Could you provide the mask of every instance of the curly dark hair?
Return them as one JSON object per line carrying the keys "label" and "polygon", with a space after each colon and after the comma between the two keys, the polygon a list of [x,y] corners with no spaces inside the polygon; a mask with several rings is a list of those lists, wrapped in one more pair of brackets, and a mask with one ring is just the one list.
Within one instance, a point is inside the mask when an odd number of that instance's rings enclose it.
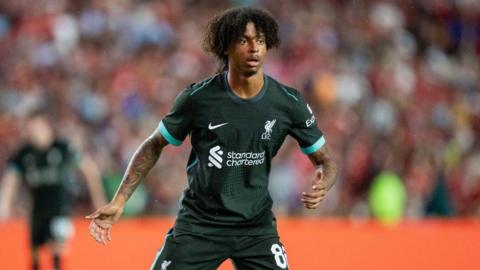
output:
{"label": "curly dark hair", "polygon": [[278,25],[272,15],[266,11],[260,9],[248,7],[239,7],[229,9],[213,17],[208,24],[207,30],[204,37],[203,47],[206,52],[214,54],[218,60],[220,60],[222,64],[220,71],[226,70],[228,67],[228,58],[225,53],[232,43],[242,36],[249,22],[253,22],[257,30],[265,35],[267,49],[279,47],[280,43],[280,40],[278,36]]}

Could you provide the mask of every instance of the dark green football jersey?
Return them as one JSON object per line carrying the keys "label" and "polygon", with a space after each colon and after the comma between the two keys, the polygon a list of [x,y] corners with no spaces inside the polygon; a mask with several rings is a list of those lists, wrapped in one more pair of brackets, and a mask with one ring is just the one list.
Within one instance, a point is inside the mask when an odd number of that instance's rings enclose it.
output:
{"label": "dark green football jersey", "polygon": [[307,154],[312,153],[321,148],[325,141],[315,122],[315,116],[298,91],[284,85],[265,75],[264,84],[258,95],[250,99],[243,99],[235,95],[228,84],[226,73],[221,73],[199,83],[191,85],[177,96],[172,109],[159,124],[159,130],[169,143],[179,146],[187,135],[191,137],[192,150],[187,164],[188,186],[184,192],[176,224],[176,230],[209,234],[225,234],[254,235],[276,233],[275,220],[272,211],[272,200],[268,191],[268,178],[271,166],[271,161],[288,135],[294,137],[298,142],[303,152]]}
{"label": "dark green football jersey", "polygon": [[70,145],[65,140],[55,139],[48,148],[42,150],[36,148],[30,144],[26,144],[15,153],[9,161],[9,167],[17,171],[31,193],[33,198],[33,203],[32,214],[40,216],[44,215],[64,215],[69,214],[72,201],[72,196],[74,169],[79,157]]}

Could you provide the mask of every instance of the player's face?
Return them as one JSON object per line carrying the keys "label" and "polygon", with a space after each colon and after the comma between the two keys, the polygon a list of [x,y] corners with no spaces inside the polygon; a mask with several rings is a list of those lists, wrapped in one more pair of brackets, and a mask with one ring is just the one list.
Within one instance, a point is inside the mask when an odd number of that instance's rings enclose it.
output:
{"label": "player's face", "polygon": [[48,121],[45,117],[41,116],[37,116],[27,120],[26,125],[27,132],[30,142],[36,146],[41,148],[46,147],[50,145],[53,139],[53,131]]}
{"label": "player's face", "polygon": [[246,26],[246,29],[243,35],[236,40],[230,47],[227,52],[229,63],[229,68],[241,73],[247,77],[253,76],[262,70],[264,58],[267,50],[265,37],[264,33],[258,32],[253,22],[249,22]]}

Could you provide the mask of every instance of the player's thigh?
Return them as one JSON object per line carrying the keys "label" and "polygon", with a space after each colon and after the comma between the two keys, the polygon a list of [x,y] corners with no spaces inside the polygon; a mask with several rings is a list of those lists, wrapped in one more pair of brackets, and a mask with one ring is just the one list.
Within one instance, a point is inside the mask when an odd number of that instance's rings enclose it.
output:
{"label": "player's thigh", "polygon": [[284,270],[289,269],[288,265],[288,261],[285,249],[282,243],[280,242],[278,237],[272,237],[268,238],[262,237],[240,237],[235,252],[232,259],[234,265],[237,270]]}
{"label": "player's thigh", "polygon": [[51,237],[49,228],[50,220],[51,219],[47,218],[41,217],[37,215],[32,217],[30,227],[30,235],[31,245],[33,248],[37,248],[42,245],[46,243],[50,238]]}
{"label": "player's thigh", "polygon": [[222,239],[203,237],[187,234],[176,235],[170,230],[165,239],[164,245],[158,253],[152,265],[151,270],[208,270],[217,269],[222,262],[227,259],[227,250],[226,245]]}

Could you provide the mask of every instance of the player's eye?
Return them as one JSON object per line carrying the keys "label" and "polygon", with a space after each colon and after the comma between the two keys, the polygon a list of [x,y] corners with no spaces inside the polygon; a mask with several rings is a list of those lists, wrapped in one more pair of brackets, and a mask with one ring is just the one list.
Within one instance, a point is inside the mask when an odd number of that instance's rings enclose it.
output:
{"label": "player's eye", "polygon": [[242,45],[247,44],[247,40],[244,38],[240,38],[238,42],[238,43]]}
{"label": "player's eye", "polygon": [[257,41],[258,44],[264,45],[266,41],[265,42],[265,38],[258,38]]}

